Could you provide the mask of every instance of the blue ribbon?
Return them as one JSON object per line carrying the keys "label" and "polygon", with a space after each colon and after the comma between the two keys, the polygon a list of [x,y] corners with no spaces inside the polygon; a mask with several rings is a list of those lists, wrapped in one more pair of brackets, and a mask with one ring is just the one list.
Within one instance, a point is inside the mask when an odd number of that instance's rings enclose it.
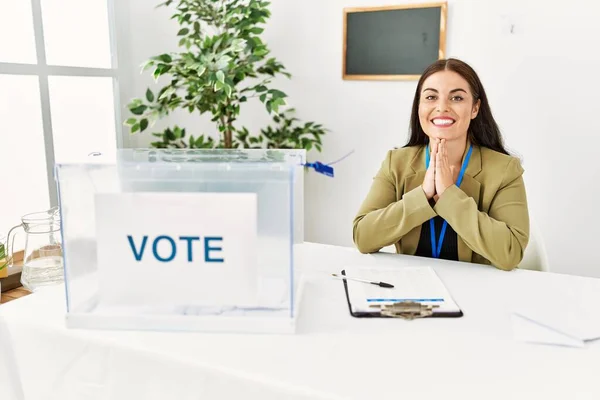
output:
{"label": "blue ribbon", "polygon": [[333,167],[330,166],[317,161],[318,162],[304,164],[305,167],[309,168],[313,168],[316,172],[332,177],[334,176],[334,171]]}
{"label": "blue ribbon", "polygon": [[305,163],[304,166],[308,168],[313,168],[317,172],[325,175],[330,177],[334,177],[334,168],[330,166],[343,160],[352,154],[355,151],[353,150],[348,153],[339,159],[334,161],[327,164],[323,164],[323,163],[318,161],[313,163]]}
{"label": "blue ribbon", "polygon": [[[436,242],[435,228],[434,217],[430,221],[430,236],[432,252],[432,256],[435,258],[439,258],[440,256],[442,245],[447,227],[447,221],[444,220],[437,247]],[[465,171],[469,162],[472,152],[473,147],[471,144],[461,168],[456,184],[459,188],[461,185]],[[430,168],[429,167],[430,159],[429,144],[426,147],[426,169]]]}

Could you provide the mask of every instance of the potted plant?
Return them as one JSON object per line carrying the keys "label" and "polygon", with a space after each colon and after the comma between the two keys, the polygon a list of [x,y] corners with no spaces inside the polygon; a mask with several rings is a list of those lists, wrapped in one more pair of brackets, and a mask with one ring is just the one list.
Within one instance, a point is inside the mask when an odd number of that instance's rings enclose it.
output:
{"label": "potted plant", "polygon": [[3,278],[8,276],[8,261],[6,257],[6,249],[3,236],[0,236],[0,278]]}
{"label": "potted plant", "polygon": [[[181,51],[177,53],[164,53],[151,58],[142,66],[142,71],[150,69],[156,82],[160,77],[169,77],[168,83],[155,93],[148,87],[144,98],[135,98],[127,106],[132,115],[124,123],[130,127],[131,133],[143,132],[151,128],[155,122],[167,116],[176,109],[185,109],[192,113],[209,114],[218,131],[218,137],[198,133],[187,135],[186,129],[176,126],[152,134],[159,139],[151,143],[155,148],[290,148],[322,151],[322,136],[328,131],[321,125],[313,122],[301,123],[293,115],[294,109],[285,110],[287,94],[272,87],[272,80],[279,75],[291,77],[280,62],[269,56],[270,50],[260,37],[263,30],[262,26],[270,16],[269,2],[258,0],[168,0],[158,6],[174,6],[175,11],[172,17],[181,25],[178,34]],[[236,122],[242,105],[255,98],[264,104],[266,111],[272,115],[274,124],[253,134],[246,127],[237,127]]]}

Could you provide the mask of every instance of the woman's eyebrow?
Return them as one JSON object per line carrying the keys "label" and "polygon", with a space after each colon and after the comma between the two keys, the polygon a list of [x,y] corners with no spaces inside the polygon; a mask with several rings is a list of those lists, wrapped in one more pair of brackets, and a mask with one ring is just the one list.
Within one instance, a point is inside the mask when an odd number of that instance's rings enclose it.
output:
{"label": "woman's eyebrow", "polygon": [[[467,93],[466,90],[465,90],[461,88],[457,88],[450,91],[450,93],[452,93],[456,92],[461,91],[465,93]],[[438,93],[438,90],[437,90],[433,88],[427,88],[422,91],[432,91]]]}

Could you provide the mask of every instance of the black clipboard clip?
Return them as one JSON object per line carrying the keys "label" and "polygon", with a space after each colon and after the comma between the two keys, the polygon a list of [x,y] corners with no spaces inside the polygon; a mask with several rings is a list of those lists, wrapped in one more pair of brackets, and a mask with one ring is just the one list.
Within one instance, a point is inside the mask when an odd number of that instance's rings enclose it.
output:
{"label": "black clipboard clip", "polygon": [[437,305],[426,305],[412,301],[403,301],[390,304],[376,305],[370,305],[371,308],[379,308],[381,316],[385,317],[400,318],[410,320],[432,316],[434,308],[440,307]]}

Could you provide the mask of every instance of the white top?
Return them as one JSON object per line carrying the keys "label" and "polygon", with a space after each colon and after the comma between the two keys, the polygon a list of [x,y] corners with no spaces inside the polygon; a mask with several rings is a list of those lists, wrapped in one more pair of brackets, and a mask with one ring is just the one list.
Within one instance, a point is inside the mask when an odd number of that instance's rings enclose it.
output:
{"label": "white top", "polygon": [[[487,266],[391,254],[360,255],[355,249],[305,243],[297,256],[306,278],[296,335],[266,335],[67,330],[64,325],[64,291],[59,286],[0,306],[0,316],[4,317],[11,331],[27,399],[68,398],[132,398],[157,399],[166,394],[173,398],[192,398],[200,392],[214,399],[240,395],[247,399],[305,399],[324,398],[347,399],[394,399],[407,398],[430,399],[599,399],[600,344],[591,341],[582,349],[530,344],[514,340],[511,327],[511,315],[517,304],[553,294],[559,288],[588,293],[587,300],[600,304],[600,280],[596,279],[521,270],[506,272]],[[408,266],[427,265],[433,268],[464,313],[464,317],[414,320],[351,318],[341,281],[330,277],[332,272],[338,272],[346,265],[383,265]]]}

